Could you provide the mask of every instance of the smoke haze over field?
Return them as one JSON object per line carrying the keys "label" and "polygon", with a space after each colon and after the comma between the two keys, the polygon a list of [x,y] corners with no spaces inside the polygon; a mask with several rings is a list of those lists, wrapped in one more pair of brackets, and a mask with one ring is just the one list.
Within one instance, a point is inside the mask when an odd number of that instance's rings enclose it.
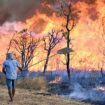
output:
{"label": "smoke haze over field", "polygon": [[39,7],[41,2],[41,0],[0,0],[0,22],[1,24],[6,21],[13,21],[20,20],[24,20],[28,18],[34,14],[35,13],[35,9]]}
{"label": "smoke haze over field", "polygon": [[[24,21],[28,18],[32,17],[35,14],[36,10],[42,12],[40,13],[44,13],[48,15],[52,15],[54,6],[57,2],[59,0],[0,0],[0,24],[2,24],[6,21]],[[83,3],[87,3],[85,4],[89,5],[88,9],[87,7],[89,14],[91,19],[92,18],[94,20],[96,19],[97,15],[96,4],[96,0],[67,0],[75,4],[82,2]],[[91,13],[90,11],[92,10],[95,11]],[[91,5],[96,5],[94,6]],[[91,6],[90,8],[90,4]]]}

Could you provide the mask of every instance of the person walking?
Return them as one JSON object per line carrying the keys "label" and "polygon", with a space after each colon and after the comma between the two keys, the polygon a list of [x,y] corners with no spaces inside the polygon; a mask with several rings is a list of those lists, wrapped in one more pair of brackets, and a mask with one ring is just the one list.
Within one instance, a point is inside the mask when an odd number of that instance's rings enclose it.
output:
{"label": "person walking", "polygon": [[18,62],[18,61],[13,58],[13,54],[11,53],[7,53],[6,55],[6,59],[3,63],[2,72],[5,74],[6,78],[6,84],[8,89],[8,93],[10,98],[10,102],[14,101],[13,100],[13,98],[15,94],[15,84],[17,77],[17,68],[22,71],[22,70],[19,63]]}

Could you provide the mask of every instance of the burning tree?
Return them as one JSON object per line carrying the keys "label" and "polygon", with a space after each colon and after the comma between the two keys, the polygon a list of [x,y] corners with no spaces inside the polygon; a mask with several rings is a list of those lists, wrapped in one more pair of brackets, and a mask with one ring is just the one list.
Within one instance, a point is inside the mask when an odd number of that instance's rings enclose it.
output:
{"label": "burning tree", "polygon": [[10,42],[8,52],[10,49],[10,47],[14,48],[15,51],[18,52],[21,59],[22,70],[28,70],[29,65],[34,57],[34,54],[39,42],[39,39],[36,40],[31,33],[32,32],[28,32],[25,28],[25,30],[23,30],[20,32],[15,34],[15,35],[11,40]]}
{"label": "burning tree", "polygon": [[[64,27],[64,32],[65,30],[64,35],[64,36],[66,40],[66,43],[67,49],[71,49],[72,51],[71,47],[72,43],[71,45],[71,39],[72,41],[71,36],[71,32],[74,28],[77,22],[78,18],[78,13],[81,11],[78,11],[74,8],[72,4],[67,2],[63,2],[62,4],[61,2],[60,12],[61,16],[63,16],[66,21]],[[68,77],[70,80],[70,60],[71,50],[70,52],[66,54],[66,65]]]}
{"label": "burning tree", "polygon": [[51,31],[53,32],[51,32],[46,36],[43,38],[44,46],[44,50],[48,51],[47,52],[47,56],[45,62],[43,73],[45,73],[47,68],[48,63],[51,52],[55,47],[59,42],[60,44],[60,42],[62,39],[63,38],[62,31],[57,31],[57,32],[53,30]]}

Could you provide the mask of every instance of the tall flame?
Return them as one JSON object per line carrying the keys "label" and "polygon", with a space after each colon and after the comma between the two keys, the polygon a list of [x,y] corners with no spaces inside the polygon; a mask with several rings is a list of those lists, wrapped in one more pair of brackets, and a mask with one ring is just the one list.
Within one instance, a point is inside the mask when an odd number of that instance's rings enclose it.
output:
{"label": "tall flame", "polygon": [[[79,2],[75,3],[76,8],[81,11],[80,18],[76,26],[72,32],[71,33],[73,48],[75,52],[72,54],[71,65],[73,68],[84,69],[88,70],[89,69],[98,69],[98,64],[102,62],[103,56],[100,52],[99,49],[101,45],[102,43],[103,45],[101,34],[102,36],[102,28],[101,26],[102,18],[105,14],[105,1],[103,0],[95,0],[97,1],[93,4],[88,4],[85,2],[80,2],[83,0],[76,0]],[[34,31],[36,34],[36,36],[41,35],[41,36],[45,35],[53,29],[58,30],[62,29],[62,25],[63,25],[65,20],[64,19],[63,17],[59,16],[54,12],[50,15],[44,14],[37,10],[34,15],[30,18],[27,19],[23,22],[20,21],[16,22],[6,22],[5,24],[0,27],[0,40],[2,44],[0,44],[0,51],[1,63],[2,63],[5,53],[7,47],[10,39],[15,30],[19,31],[20,30],[26,28],[31,31]],[[61,56],[58,55],[56,56],[50,60],[48,69],[56,69],[58,63],[57,61],[59,57],[59,65],[60,65],[59,69],[64,69],[65,67],[63,63],[61,62],[65,59],[63,55]],[[34,58],[33,63],[37,62],[40,60],[45,59],[46,55],[46,51],[45,53],[41,53],[42,49],[42,46],[38,51],[40,52],[38,57]],[[52,53],[56,53],[57,50],[63,47],[65,47],[65,42],[63,42],[59,44]],[[45,63],[40,63],[42,64],[37,65],[31,69],[35,69],[42,70],[43,68],[43,64]],[[52,63],[53,60],[55,60],[55,63]],[[50,8],[51,8],[49,4],[48,6]],[[5,49],[4,46],[1,45],[5,45]]]}

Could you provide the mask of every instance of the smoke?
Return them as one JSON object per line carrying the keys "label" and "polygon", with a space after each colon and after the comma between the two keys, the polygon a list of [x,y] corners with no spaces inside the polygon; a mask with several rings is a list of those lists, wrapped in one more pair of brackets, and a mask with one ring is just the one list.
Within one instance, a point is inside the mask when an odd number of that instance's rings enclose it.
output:
{"label": "smoke", "polygon": [[79,0],[88,4],[95,4],[97,0]]}
{"label": "smoke", "polygon": [[57,0],[59,1],[58,5],[60,5],[60,3],[68,5],[70,3],[71,3],[74,11],[76,10],[81,12],[82,15],[82,12],[85,18],[89,17],[90,20],[94,21],[98,19],[99,19],[99,15],[100,15],[98,8],[99,3],[105,3],[103,1],[95,0],[66,0],[66,3],[65,0]]}
{"label": "smoke", "polygon": [[[104,103],[103,105],[105,105],[105,86],[103,83],[103,85],[99,82],[101,81],[105,82],[104,81],[104,79],[102,80],[102,74],[101,76],[100,72],[96,72],[76,71],[75,70],[71,72],[71,82],[70,87],[71,91],[68,90],[68,94],[67,95],[63,95],[64,97],[69,98],[78,99],[83,101],[94,102]],[[68,81],[65,78],[65,76],[63,77],[64,81]],[[63,74],[64,76],[64,73]]]}
{"label": "smoke", "polygon": [[98,19],[99,17],[99,13],[96,9],[95,7],[92,7],[88,9],[89,18],[94,21]]}
{"label": "smoke", "polygon": [[71,94],[66,97],[68,97],[76,99],[84,100],[88,100],[96,102],[98,101],[101,102],[105,102],[104,98],[105,100],[105,91],[99,90],[94,88],[92,89],[87,89],[83,88],[80,84],[76,83],[78,84],[74,84],[74,88],[73,92],[69,93]]}
{"label": "smoke", "polygon": [[6,21],[24,21],[28,18],[32,17],[35,13],[37,11],[41,12],[39,13],[44,13],[49,16],[52,15],[53,11],[52,7],[49,5],[54,5],[56,2],[56,0],[0,0],[0,24],[2,24]]}
{"label": "smoke", "polygon": [[0,0],[0,24],[2,24],[6,21],[23,21],[32,16],[35,12],[35,11],[41,3],[41,0]]}
{"label": "smoke", "polygon": [[[6,21],[24,21],[28,18],[32,17],[34,15],[36,11],[40,11],[38,12],[43,13],[47,15],[47,16],[51,16],[53,14],[54,10],[54,5],[56,5],[56,3],[60,0],[0,0],[0,24],[2,24]],[[90,18],[90,19],[95,20],[98,18],[98,14],[97,16],[98,13],[96,7],[92,8],[87,8],[88,10],[88,14]],[[67,0],[67,2],[71,2],[75,4],[79,3],[79,2],[83,3],[81,2],[85,3],[90,6],[91,5],[96,5],[96,1],[98,0]],[[93,10],[93,12],[90,11]]]}
{"label": "smoke", "polygon": [[[89,18],[90,19],[94,21],[98,19],[99,17],[99,13],[97,9],[97,1],[99,0],[73,0],[75,1],[71,0],[73,2],[78,5],[78,3],[82,3],[80,4],[85,5],[83,4],[84,2],[87,6],[86,11],[87,11],[87,15]],[[86,10],[81,10],[81,12],[84,12]],[[81,8],[76,8],[79,9]]]}

